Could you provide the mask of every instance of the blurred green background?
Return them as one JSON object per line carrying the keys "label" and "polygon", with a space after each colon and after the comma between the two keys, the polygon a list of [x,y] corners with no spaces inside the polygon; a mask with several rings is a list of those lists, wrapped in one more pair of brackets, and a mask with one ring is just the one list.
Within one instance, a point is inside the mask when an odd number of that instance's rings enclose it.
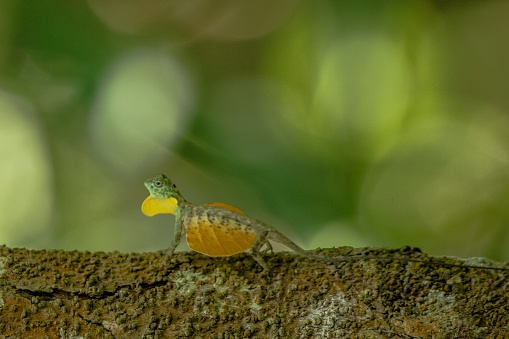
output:
{"label": "blurred green background", "polygon": [[37,0],[0,2],[0,242],[9,246],[111,251],[154,251],[168,247],[173,233],[173,216],[146,218],[139,209],[147,194],[142,182],[162,172],[172,178],[187,199],[195,203],[222,201],[232,203],[253,216],[272,224],[307,249],[332,246],[417,246],[434,255],[482,256],[509,261],[509,3],[504,1],[411,1],[392,2],[260,0],[229,1],[91,0],[83,2]]}

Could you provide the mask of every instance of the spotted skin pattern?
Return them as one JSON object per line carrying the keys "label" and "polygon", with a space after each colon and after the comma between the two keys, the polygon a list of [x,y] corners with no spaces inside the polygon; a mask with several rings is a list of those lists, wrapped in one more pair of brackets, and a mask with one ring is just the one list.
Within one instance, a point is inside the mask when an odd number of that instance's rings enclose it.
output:
{"label": "spotted skin pattern", "polygon": [[166,258],[171,257],[185,231],[188,244],[190,248],[200,253],[215,257],[228,256],[248,251],[266,272],[269,268],[261,255],[261,249],[265,244],[265,251],[272,250],[272,247],[268,240],[280,243],[305,256],[312,258],[314,256],[309,254],[285,236],[270,226],[256,219],[249,217],[236,207],[223,203],[213,203],[202,205],[194,205],[184,199],[173,182],[163,174],[148,180],[144,183],[150,194],[142,204],[142,212],[149,217],[158,214],[175,214],[176,220],[174,238],[166,254]]}
{"label": "spotted skin pattern", "polygon": [[[221,257],[234,255],[243,252],[249,252],[262,268],[264,273],[268,274],[269,268],[261,254],[266,251],[273,250],[269,240],[285,245],[300,255],[310,259],[331,262],[342,262],[373,259],[388,261],[423,262],[440,266],[450,266],[465,267],[464,265],[433,262],[416,258],[404,257],[385,257],[373,255],[361,255],[334,257],[326,257],[313,254],[308,252],[297,245],[288,238],[269,225],[246,215],[239,208],[223,203],[213,203],[202,205],[194,205],[184,199],[173,182],[163,174],[147,180],[144,184],[150,194],[142,204],[142,212],[149,217],[158,214],[174,214],[176,218],[175,225],[174,237],[166,253],[165,261],[172,256],[182,237],[185,229],[186,239],[190,248],[203,254],[214,257]],[[505,271],[509,269],[504,268],[467,265],[471,268],[498,270]],[[265,251],[261,250],[265,244]]]}

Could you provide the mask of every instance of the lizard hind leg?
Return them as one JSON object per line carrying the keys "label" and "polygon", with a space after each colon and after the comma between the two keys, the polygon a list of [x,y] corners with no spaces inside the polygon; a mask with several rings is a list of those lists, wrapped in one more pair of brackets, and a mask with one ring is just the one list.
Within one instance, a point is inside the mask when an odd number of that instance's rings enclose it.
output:
{"label": "lizard hind leg", "polygon": [[291,249],[298,254],[308,258],[314,258],[314,256],[296,244],[287,237],[278,231],[272,228],[267,236],[267,241],[271,240],[278,243],[283,245]]}
{"label": "lizard hind leg", "polygon": [[[264,254],[271,252],[269,253],[273,254],[274,253],[273,248],[271,244],[267,239],[264,244],[261,246],[259,251]],[[266,247],[263,250],[261,249],[264,245]]]}
{"label": "lizard hind leg", "polygon": [[265,230],[260,233],[254,243],[249,252],[249,253],[255,260],[263,269],[263,274],[268,274],[269,270],[269,268],[262,256],[261,253],[265,253],[267,251],[260,251],[263,246],[264,245],[268,246],[266,250],[271,250],[272,252],[272,247],[268,241],[267,239],[268,235],[268,232],[269,231]]}
{"label": "lizard hind leg", "polygon": [[263,269],[262,274],[264,275],[268,275],[269,271],[269,267],[259,252],[250,252],[250,254],[253,258]]}

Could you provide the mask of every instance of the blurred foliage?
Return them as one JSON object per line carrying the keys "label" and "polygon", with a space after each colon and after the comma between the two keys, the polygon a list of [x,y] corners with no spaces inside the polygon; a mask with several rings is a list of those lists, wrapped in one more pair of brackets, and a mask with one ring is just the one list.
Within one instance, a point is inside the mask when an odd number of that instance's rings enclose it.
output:
{"label": "blurred foliage", "polygon": [[162,172],[171,177],[191,202],[225,201],[236,205],[251,215],[272,224],[308,249],[318,246],[417,246],[436,255],[482,256],[509,260],[509,24],[509,3],[498,1],[416,1],[394,2],[323,1],[301,2],[293,0],[267,1],[145,1],[121,0],[76,2],[43,0],[34,2],[2,1],[0,7],[0,242],[11,246],[132,251],[164,249],[170,243],[173,219],[167,216],[148,219],[140,213],[140,205],[147,194],[142,181]]}

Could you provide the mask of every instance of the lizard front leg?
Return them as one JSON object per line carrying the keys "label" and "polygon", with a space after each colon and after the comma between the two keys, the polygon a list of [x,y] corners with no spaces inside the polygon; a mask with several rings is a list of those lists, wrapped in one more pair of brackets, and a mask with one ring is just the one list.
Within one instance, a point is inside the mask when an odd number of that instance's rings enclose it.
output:
{"label": "lizard front leg", "polygon": [[165,255],[163,263],[166,263],[168,260],[173,254],[176,248],[179,244],[182,236],[183,230],[184,229],[183,222],[181,218],[176,218],[174,234],[174,237],[170,245],[166,251],[166,255]]}

